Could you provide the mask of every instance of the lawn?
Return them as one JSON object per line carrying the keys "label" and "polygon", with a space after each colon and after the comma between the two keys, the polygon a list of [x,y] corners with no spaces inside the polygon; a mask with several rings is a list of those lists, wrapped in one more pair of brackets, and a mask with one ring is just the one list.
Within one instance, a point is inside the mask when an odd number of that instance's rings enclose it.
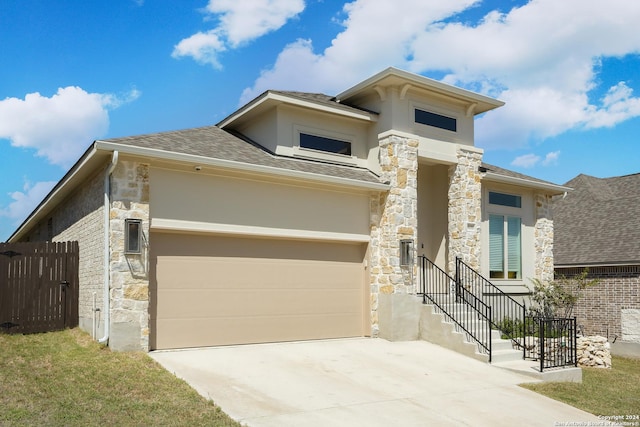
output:
{"label": "lawn", "polygon": [[162,426],[240,426],[210,401],[203,398],[183,381],[169,373],[144,353],[116,353],[96,343],[85,333],[77,329],[58,332],[30,335],[0,335],[0,426],[42,425],[53,426],[102,426],[107,425]]}
{"label": "lawn", "polygon": [[640,359],[630,359],[613,356],[611,369],[583,368],[583,383],[529,383],[521,386],[599,416],[623,416],[621,420],[640,425]]}

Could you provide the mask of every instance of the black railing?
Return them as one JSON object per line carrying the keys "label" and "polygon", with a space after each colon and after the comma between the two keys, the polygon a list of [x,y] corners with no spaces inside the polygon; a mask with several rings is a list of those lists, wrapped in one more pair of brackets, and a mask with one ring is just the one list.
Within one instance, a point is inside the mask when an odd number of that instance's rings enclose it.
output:
{"label": "black railing", "polygon": [[509,339],[514,343],[517,348],[522,349],[524,358],[526,355],[526,347],[524,346],[526,309],[525,304],[519,302],[505,293],[465,263],[460,258],[456,258],[456,278],[457,286],[468,291],[475,296],[492,309],[491,323],[492,327],[500,331],[503,338]]}
{"label": "black railing", "polygon": [[468,339],[476,343],[479,351],[488,355],[491,363],[491,307],[478,298],[466,289],[457,285],[454,279],[424,256],[420,256],[420,292],[423,296],[423,303],[431,303],[450,321],[456,324],[459,330],[465,333]]}
{"label": "black railing", "polygon": [[525,342],[525,358],[538,360],[541,372],[546,369],[569,366],[577,366],[577,341],[576,318],[550,318],[528,317],[525,322],[526,337]]}

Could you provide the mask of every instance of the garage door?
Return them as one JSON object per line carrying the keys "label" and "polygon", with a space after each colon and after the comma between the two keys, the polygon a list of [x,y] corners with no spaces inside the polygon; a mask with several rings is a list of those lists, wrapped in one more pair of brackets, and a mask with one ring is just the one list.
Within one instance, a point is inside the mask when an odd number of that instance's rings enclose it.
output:
{"label": "garage door", "polygon": [[365,245],[192,235],[165,233],[152,233],[151,238],[150,280],[152,295],[150,311],[151,319],[151,347],[161,349],[362,336],[364,332],[365,318],[364,269]]}

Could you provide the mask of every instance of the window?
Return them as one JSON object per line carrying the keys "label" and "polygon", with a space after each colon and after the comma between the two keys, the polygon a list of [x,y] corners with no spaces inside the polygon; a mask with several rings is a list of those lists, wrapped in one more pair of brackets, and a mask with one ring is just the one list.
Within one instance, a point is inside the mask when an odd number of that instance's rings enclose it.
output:
{"label": "window", "polygon": [[339,140],[325,137],[317,136],[304,133],[300,133],[300,147],[332,153],[351,156],[351,143],[349,142]]}
{"label": "window", "polygon": [[503,279],[521,279],[522,262],[521,257],[521,217],[490,214],[489,219],[489,260],[490,278]]}
{"label": "window", "polygon": [[491,204],[517,208],[521,208],[521,196],[494,192],[489,192],[489,203]]}
{"label": "window", "polygon": [[415,109],[415,122],[417,123],[426,125],[454,132],[458,131],[457,130],[457,119],[438,114],[418,109]]}

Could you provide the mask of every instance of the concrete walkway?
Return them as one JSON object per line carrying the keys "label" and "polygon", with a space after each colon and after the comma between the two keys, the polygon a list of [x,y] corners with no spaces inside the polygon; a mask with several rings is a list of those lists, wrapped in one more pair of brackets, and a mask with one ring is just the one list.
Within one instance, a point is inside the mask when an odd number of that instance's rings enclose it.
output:
{"label": "concrete walkway", "polygon": [[233,418],[249,426],[395,426],[555,426],[570,422],[600,421],[595,416],[521,388],[516,384],[532,381],[527,377],[497,368],[424,341],[400,342],[362,338],[350,339],[219,347],[202,349],[152,352],[151,356],[168,370],[186,381],[202,395],[211,399]]}

